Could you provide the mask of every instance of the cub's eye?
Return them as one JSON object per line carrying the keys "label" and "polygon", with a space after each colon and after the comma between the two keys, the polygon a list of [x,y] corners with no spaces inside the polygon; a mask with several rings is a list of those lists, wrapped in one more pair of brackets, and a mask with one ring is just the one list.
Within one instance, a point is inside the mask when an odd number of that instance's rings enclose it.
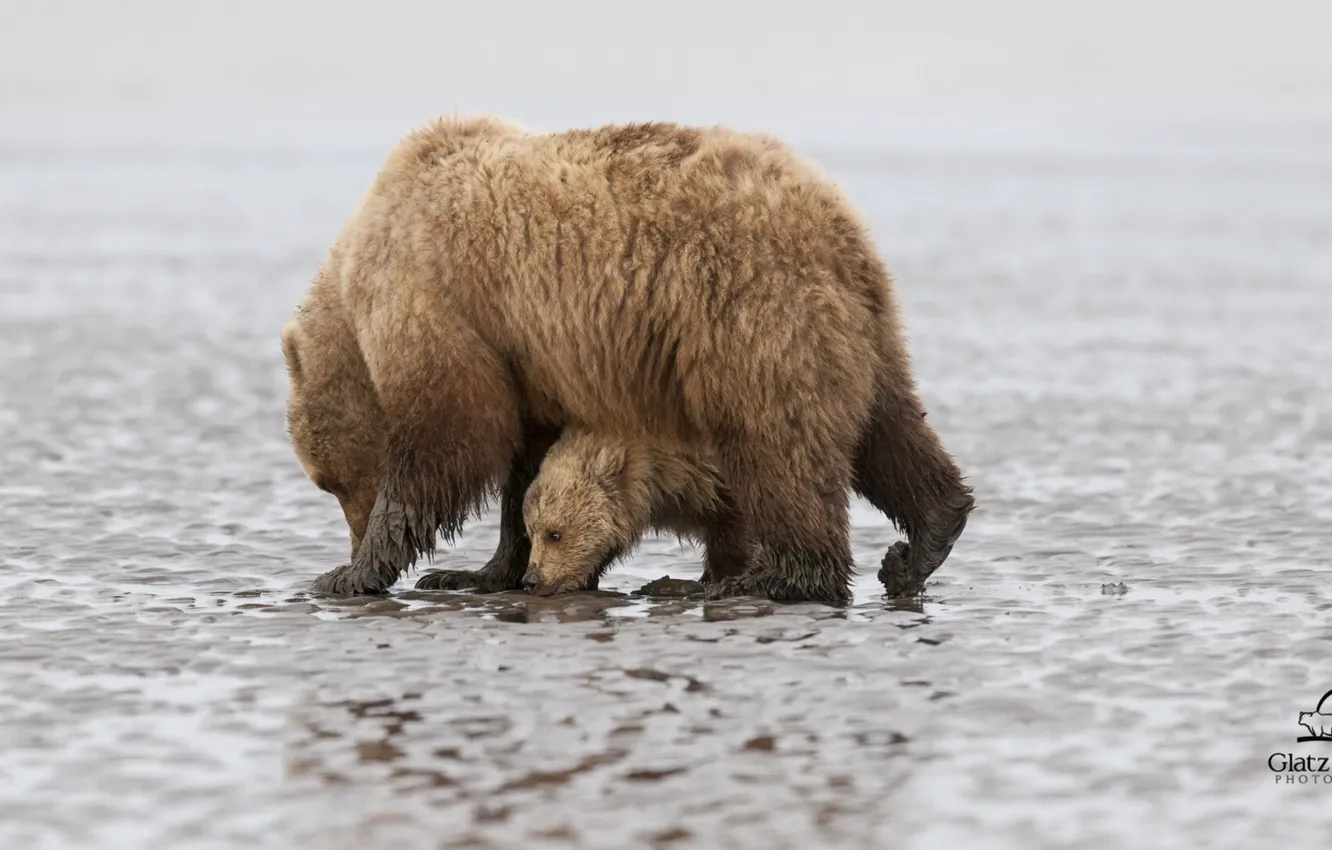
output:
{"label": "cub's eye", "polygon": [[557,531],[548,531],[547,534],[548,539],[553,542],[558,542],[561,538],[561,533]]}

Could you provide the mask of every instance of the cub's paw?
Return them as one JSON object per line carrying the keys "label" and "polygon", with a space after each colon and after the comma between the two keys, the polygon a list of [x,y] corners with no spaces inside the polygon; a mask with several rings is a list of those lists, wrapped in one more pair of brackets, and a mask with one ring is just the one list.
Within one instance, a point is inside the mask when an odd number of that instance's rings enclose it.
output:
{"label": "cub's paw", "polygon": [[899,541],[891,546],[884,557],[877,575],[883,585],[887,596],[897,598],[918,596],[924,592],[924,579],[915,575],[910,566],[910,546],[907,542]]}
{"label": "cub's paw", "polygon": [[359,569],[353,564],[344,564],[317,578],[310,586],[310,592],[315,595],[342,597],[369,595],[384,596],[388,594],[379,577]]}
{"label": "cub's paw", "polygon": [[508,581],[492,572],[481,570],[442,570],[425,573],[415,582],[415,590],[448,591],[469,590],[479,593],[493,593],[519,589],[518,581]]}

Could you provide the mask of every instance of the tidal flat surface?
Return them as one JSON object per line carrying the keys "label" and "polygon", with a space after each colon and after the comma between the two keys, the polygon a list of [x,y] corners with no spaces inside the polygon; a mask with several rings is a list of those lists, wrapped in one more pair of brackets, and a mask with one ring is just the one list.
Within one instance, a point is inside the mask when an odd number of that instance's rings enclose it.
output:
{"label": "tidal flat surface", "polygon": [[[283,433],[286,384],[277,331],[400,127],[349,126],[311,146],[299,121],[130,116],[111,122],[14,113],[0,127],[0,846],[19,848],[775,848],[1298,847],[1332,837],[1332,784],[1279,783],[1267,764],[1272,752],[1332,754],[1332,744],[1297,744],[1297,717],[1332,687],[1332,150],[1329,123],[1292,131],[1252,124],[1133,128],[1091,138],[1035,134],[1027,146],[923,137],[851,138],[812,151],[867,213],[898,280],[928,415],[975,484],[979,506],[963,538],[920,602],[886,602],[873,574],[895,532],[864,503],[853,514],[860,575],[852,608],[643,600],[628,593],[651,578],[697,576],[699,553],[668,538],[650,541],[595,594],[553,599],[413,593],[409,575],[388,600],[314,601],[305,586],[347,556],[347,533],[335,501],[306,482]],[[440,553],[437,567],[478,567],[496,541],[492,516]]]}

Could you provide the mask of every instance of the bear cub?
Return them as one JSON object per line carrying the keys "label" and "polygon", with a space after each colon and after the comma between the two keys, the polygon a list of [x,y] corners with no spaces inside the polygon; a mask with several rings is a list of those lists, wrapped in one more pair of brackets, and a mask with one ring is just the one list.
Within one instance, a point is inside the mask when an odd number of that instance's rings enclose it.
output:
{"label": "bear cub", "polygon": [[[703,453],[646,439],[633,439],[569,427],[550,448],[524,498],[523,519],[532,547],[522,587],[541,596],[595,589],[601,576],[621,557],[628,554],[647,532],[666,531],[702,544],[707,538],[707,529],[726,508],[727,497],[719,471]],[[705,568],[703,583],[713,578]]]}

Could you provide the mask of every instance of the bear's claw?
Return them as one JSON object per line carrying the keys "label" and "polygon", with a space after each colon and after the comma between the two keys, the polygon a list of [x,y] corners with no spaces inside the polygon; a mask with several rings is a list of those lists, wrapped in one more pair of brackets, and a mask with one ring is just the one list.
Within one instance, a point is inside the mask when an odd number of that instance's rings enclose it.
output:
{"label": "bear's claw", "polygon": [[480,584],[479,571],[435,570],[423,574],[419,577],[414,586],[416,590],[457,590],[470,589]]}
{"label": "bear's claw", "polygon": [[478,593],[494,593],[520,589],[520,581],[510,581],[484,568],[480,570],[436,570],[424,574],[416,581],[415,590],[448,591],[468,590]]}
{"label": "bear's claw", "polygon": [[928,576],[914,576],[909,566],[910,560],[910,546],[907,542],[899,541],[891,546],[882,560],[877,576],[884,586],[886,595],[895,598],[918,596],[923,593],[925,582]]}
{"label": "bear's claw", "polygon": [[361,570],[356,569],[354,563],[339,566],[316,579],[310,586],[310,592],[315,595],[321,595],[343,597],[365,595],[387,595],[387,591],[375,575],[368,576]]}
{"label": "bear's claw", "polygon": [[932,531],[916,540],[916,547],[905,541],[894,542],[883,558],[878,575],[888,596],[897,598],[919,596],[924,592],[926,582],[949,557],[954,546],[966,527],[975,503],[974,497],[969,489],[964,489],[953,497],[946,507],[931,513],[929,527]]}

